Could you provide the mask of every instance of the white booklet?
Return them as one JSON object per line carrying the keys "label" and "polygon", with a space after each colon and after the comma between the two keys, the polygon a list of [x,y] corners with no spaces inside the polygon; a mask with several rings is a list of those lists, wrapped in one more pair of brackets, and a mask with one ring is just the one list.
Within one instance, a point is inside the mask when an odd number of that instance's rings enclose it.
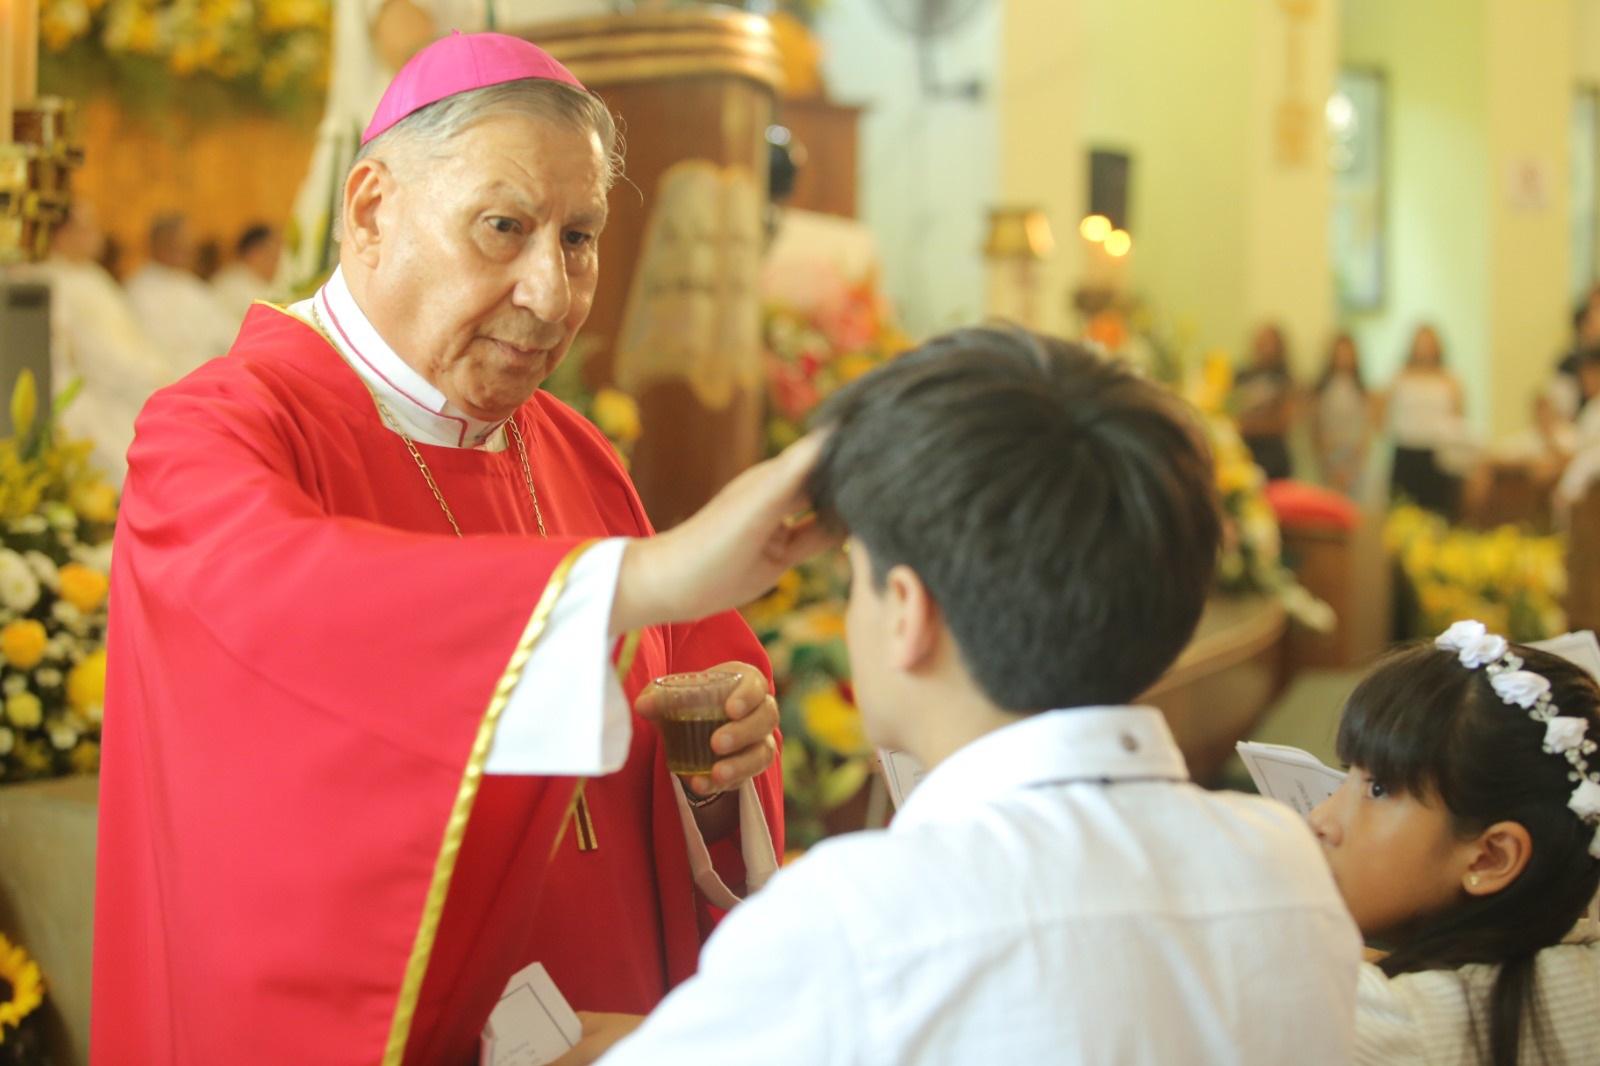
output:
{"label": "white booklet", "polygon": [[542,964],[535,962],[512,976],[483,1031],[481,1039],[480,1066],[544,1066],[560,1057],[577,1044],[582,1034],[582,1023],[556,987]]}
{"label": "white booklet", "polygon": [[1327,766],[1308,752],[1294,747],[1245,741],[1237,744],[1236,749],[1260,794],[1286,804],[1305,816],[1334,793],[1346,777],[1345,773]]}
{"label": "white booklet", "polygon": [[1600,642],[1592,630],[1579,630],[1542,641],[1529,642],[1528,646],[1549,652],[1564,658],[1588,671],[1600,683]]}
{"label": "white booklet", "polygon": [[896,811],[902,807],[906,798],[925,775],[926,771],[916,758],[905,752],[893,749],[879,748],[878,755],[888,791]]}

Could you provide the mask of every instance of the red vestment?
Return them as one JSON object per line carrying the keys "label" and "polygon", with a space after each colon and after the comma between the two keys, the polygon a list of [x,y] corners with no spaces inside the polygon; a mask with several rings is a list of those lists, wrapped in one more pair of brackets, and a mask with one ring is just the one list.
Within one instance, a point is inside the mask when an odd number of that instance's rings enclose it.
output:
{"label": "red vestment", "polygon": [[[401,438],[385,427],[365,386],[314,328],[274,308],[254,306],[231,353],[152,398],[139,419],[114,550],[96,909],[92,1050],[97,1064],[368,1064],[399,1059],[418,1064],[473,1061],[480,1029],[511,972],[541,960],[575,1008],[645,1013],[692,969],[713,916],[693,887],[682,828],[657,731],[637,718],[626,767],[585,786],[600,847],[581,853],[572,832],[557,840],[574,790],[572,778],[484,775],[471,796],[496,686],[516,678],[513,652],[538,634],[540,601],[558,593],[565,566],[591,537],[647,535],[646,515],[607,441],[576,413],[542,392],[517,412],[550,539],[539,539],[516,447],[496,453],[418,445],[466,537],[457,539]],[[735,659],[767,667],[762,647],[735,613],[646,631],[625,688],[630,699],[649,678]],[[781,855],[781,785],[776,765],[754,782]],[[711,847],[718,869],[735,889],[743,876],[733,840]],[[431,950],[418,936],[431,890],[444,907]],[[440,885],[454,809],[460,848]],[[420,984],[407,1011],[401,989],[409,971]]]}

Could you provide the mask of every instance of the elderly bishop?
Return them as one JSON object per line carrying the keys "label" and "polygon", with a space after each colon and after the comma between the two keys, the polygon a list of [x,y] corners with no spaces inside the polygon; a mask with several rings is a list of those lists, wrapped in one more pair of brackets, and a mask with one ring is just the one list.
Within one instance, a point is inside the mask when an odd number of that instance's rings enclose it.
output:
{"label": "elderly bishop", "polygon": [[[822,543],[816,526],[796,521],[815,441],[746,473],[684,525],[655,537],[627,476],[603,435],[537,387],[566,352],[592,305],[617,133],[604,106],[545,52],[515,37],[451,35],[414,56],[383,96],[344,186],[339,271],[309,300],[284,309],[254,305],[231,352],[154,396],[137,423],[115,555],[97,892],[92,1047],[96,1062],[169,1064],[462,1063],[476,1060],[481,1027],[514,971],[539,960],[579,1010],[642,1014],[688,974],[716,916],[771,873],[783,845],[775,713],[763,649],[732,608]],[[711,773],[682,784],[667,772],[659,734],[629,708],[653,677],[729,664],[741,674]]]}

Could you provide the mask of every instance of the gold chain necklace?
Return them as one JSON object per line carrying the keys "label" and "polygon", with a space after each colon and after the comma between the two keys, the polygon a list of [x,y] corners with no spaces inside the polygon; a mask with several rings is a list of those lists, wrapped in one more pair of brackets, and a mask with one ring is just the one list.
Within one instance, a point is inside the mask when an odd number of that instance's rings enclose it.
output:
{"label": "gold chain necklace", "polygon": [[[385,422],[404,442],[411,456],[457,537],[464,537],[452,511],[414,440],[402,428],[398,419],[374,393],[374,401]],[[532,505],[539,534],[543,539],[548,537],[532,475],[525,441],[513,415],[505,423],[516,443],[526,486]],[[314,300],[310,309],[318,331],[333,344]]]}
{"label": "gold chain necklace", "polygon": [[[374,394],[373,399],[386,424],[403,440],[411,456],[457,537],[464,537],[453,513],[414,440],[401,427],[398,419]],[[567,816],[574,822],[579,852],[588,852],[598,849],[598,841],[590,809],[585,796],[584,781],[579,780]],[[516,443],[526,486],[533,508],[539,534],[543,539],[548,537],[532,475],[525,441],[513,415],[505,424]],[[311,307],[314,327],[335,350],[339,350],[327,330],[313,299]]]}

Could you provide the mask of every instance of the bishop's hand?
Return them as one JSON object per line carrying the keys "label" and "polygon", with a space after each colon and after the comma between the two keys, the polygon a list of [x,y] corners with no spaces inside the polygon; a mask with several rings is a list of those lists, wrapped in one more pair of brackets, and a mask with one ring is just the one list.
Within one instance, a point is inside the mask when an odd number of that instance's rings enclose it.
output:
{"label": "bishop's hand", "polygon": [[823,436],[814,432],[777,456],[740,474],[694,515],[680,525],[657,536],[630,540],[623,557],[612,613],[612,630],[618,634],[651,625],[694,620],[749,602],[770,588],[787,569],[837,543],[839,538],[805,513],[811,505],[804,487],[822,449]]}
{"label": "bishop's hand", "polygon": [[[747,663],[727,662],[708,668],[716,672],[737,673],[740,681],[723,706],[729,720],[711,735],[711,747],[717,758],[709,774],[688,776],[682,780],[691,797],[705,797],[734,790],[770,767],[777,755],[778,706],[769,691],[763,671]],[[655,696],[656,688],[653,682],[641,691],[635,701],[635,709],[645,718],[656,718]]]}

